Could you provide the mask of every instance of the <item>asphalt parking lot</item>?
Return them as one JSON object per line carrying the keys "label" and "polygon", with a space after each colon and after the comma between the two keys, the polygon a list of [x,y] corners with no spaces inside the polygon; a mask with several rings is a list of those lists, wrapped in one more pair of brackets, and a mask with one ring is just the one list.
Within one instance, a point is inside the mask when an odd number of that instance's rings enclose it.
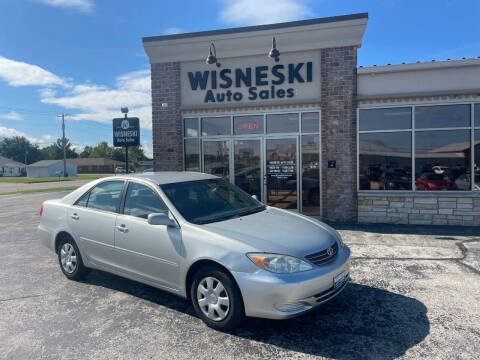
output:
{"label": "asphalt parking lot", "polygon": [[65,192],[0,196],[0,358],[15,359],[224,359],[295,359],[312,358],[359,359],[427,358],[446,359],[456,358],[469,359],[477,358],[480,351],[480,228],[411,227],[343,225],[336,226],[352,250],[352,281],[342,294],[313,313],[287,321],[248,319],[241,328],[231,333],[222,333],[209,329],[195,315],[189,302],[154,288],[99,271],[92,271],[83,282],[71,282],[61,274],[55,254],[40,245],[36,232],[41,204],[45,199],[61,197]]}

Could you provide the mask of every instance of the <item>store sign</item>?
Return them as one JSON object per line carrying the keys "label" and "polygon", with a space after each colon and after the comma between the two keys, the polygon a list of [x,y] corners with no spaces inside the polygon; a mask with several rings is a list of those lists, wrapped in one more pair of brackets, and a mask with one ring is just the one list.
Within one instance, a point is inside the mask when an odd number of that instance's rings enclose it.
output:
{"label": "store sign", "polygon": [[115,147],[138,146],[140,143],[140,137],[139,118],[114,118],[113,121],[113,143]]}
{"label": "store sign", "polygon": [[247,57],[221,60],[222,66],[218,67],[199,62],[182,64],[181,74],[182,78],[182,105],[214,105],[244,103],[256,103],[270,101],[312,100],[320,98],[319,57],[319,52],[310,52],[306,53],[294,53],[282,55],[278,64],[266,56]]}

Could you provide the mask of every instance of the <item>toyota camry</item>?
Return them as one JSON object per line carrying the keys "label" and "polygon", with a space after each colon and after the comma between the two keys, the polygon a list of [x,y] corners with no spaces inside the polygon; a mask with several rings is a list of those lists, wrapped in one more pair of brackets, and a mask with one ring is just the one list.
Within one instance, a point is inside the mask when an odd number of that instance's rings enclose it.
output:
{"label": "toyota camry", "polygon": [[191,300],[196,313],[208,326],[222,330],[231,329],[240,324],[245,316],[279,319],[289,318],[306,312],[331,299],[343,290],[348,283],[350,251],[334,229],[322,222],[295,212],[267,206],[234,185],[214,175],[190,172],[152,172],[135,175],[123,175],[99,179],[83,186],[61,199],[44,201],[40,211],[41,221],[38,229],[41,241],[57,255],[61,271],[68,279],[77,280],[86,275],[89,269],[98,269],[141,282]]}

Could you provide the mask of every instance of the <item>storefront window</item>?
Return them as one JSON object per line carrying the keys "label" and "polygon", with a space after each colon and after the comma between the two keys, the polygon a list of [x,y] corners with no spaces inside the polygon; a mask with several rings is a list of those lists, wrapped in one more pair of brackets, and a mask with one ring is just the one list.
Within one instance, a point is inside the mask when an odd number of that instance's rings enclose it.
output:
{"label": "storefront window", "polygon": [[474,126],[476,127],[480,127],[480,104],[475,104],[474,107]]}
{"label": "storefront window", "polygon": [[470,182],[465,180],[470,174],[470,130],[440,130],[438,131],[420,131],[416,132],[415,144],[416,152],[415,159],[416,181],[416,190],[470,190]]}
{"label": "storefront window", "polygon": [[195,171],[200,172],[200,158],[199,139],[185,139],[184,141],[185,171]]}
{"label": "storefront window", "polygon": [[283,133],[298,132],[299,128],[299,113],[289,113],[285,114],[266,114],[266,121],[267,133],[271,134],[272,133]]}
{"label": "storefront window", "polygon": [[222,117],[206,117],[201,119],[201,126],[202,136],[228,135],[232,134],[231,133],[231,127],[230,116],[226,116]]}
{"label": "storefront window", "polygon": [[261,197],[261,187],[263,183],[263,180],[261,176],[261,145],[260,140],[256,139],[246,140],[234,140],[234,168],[235,184],[251,195],[255,195],[260,201]]}
{"label": "storefront window", "polygon": [[415,125],[416,129],[435,128],[469,127],[470,127],[470,105],[466,104],[460,105],[451,105],[429,106],[419,106],[415,107]]}
{"label": "storefront window", "polygon": [[198,126],[199,123],[197,118],[185,118],[184,121],[184,136],[187,137],[196,137],[199,135]]}
{"label": "storefront window", "polygon": [[474,137],[474,190],[476,191],[480,191],[480,128],[475,130]]}
{"label": "storefront window", "polygon": [[321,216],[320,171],[320,111],[313,109],[305,112],[239,114],[224,116],[207,116],[184,119],[184,170],[189,171],[199,171],[220,176],[235,184],[248,193],[255,196],[261,201],[272,206],[293,210],[300,210],[305,214],[313,216]]}
{"label": "storefront window", "polygon": [[301,131],[304,133],[318,133],[319,131],[319,112],[303,112],[301,116]]}
{"label": "storefront window", "polygon": [[400,108],[391,108],[369,109],[364,109],[360,110],[360,131],[396,130],[405,129],[411,129],[411,107],[402,107]]}
{"label": "storefront window", "polygon": [[[475,183],[479,180],[480,169],[478,165],[471,166],[472,151],[471,134],[480,130],[471,128],[471,114],[472,108],[470,104],[451,104],[453,105],[413,106],[383,109],[360,109],[359,114],[359,190],[407,190],[403,185],[414,179],[413,190],[426,191],[443,191],[447,190],[466,191],[479,188]],[[480,104],[474,104],[474,123],[478,124],[480,116]],[[476,132],[473,152],[477,154],[480,141]],[[412,176],[411,165],[412,155],[414,159],[415,167]],[[412,136],[415,136],[414,149],[410,150],[412,146]],[[415,118],[414,124],[408,118]],[[392,122],[392,118],[398,119]],[[400,173],[395,169],[401,169]],[[472,185],[472,177],[475,181]]]}
{"label": "storefront window", "polygon": [[312,216],[320,216],[320,175],[319,142],[319,135],[303,135],[301,138],[302,173],[302,208],[304,214]]}
{"label": "storefront window", "polygon": [[360,142],[359,147],[359,186],[360,190],[412,190],[411,169],[412,162],[411,147],[411,131],[403,132],[375,133],[362,133],[359,137]]}
{"label": "storefront window", "polygon": [[233,120],[234,124],[234,135],[262,134],[264,133],[264,115],[246,115],[244,116],[234,116]]}
{"label": "storefront window", "polygon": [[204,172],[222,177],[228,180],[229,178],[229,145],[230,141],[203,141],[204,167]]}

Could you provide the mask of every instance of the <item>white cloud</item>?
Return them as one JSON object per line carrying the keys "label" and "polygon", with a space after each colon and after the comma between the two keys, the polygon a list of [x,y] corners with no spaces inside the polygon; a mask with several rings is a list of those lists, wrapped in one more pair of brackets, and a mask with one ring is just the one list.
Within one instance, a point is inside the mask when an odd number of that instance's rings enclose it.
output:
{"label": "white cloud", "polygon": [[6,138],[15,136],[19,136],[27,138],[30,142],[36,144],[41,145],[45,145],[50,142],[53,137],[54,136],[48,135],[44,135],[40,138],[30,136],[24,133],[13,128],[9,128],[1,126],[0,127],[0,138]]}
{"label": "white cloud", "polygon": [[44,86],[61,85],[66,86],[66,81],[52,73],[36,65],[32,65],[27,63],[13,60],[0,56],[0,79],[4,80],[11,86]]}
{"label": "white cloud", "polygon": [[[56,105],[63,108],[73,110],[68,120],[87,120],[110,123],[112,118],[121,116],[120,110],[121,106],[128,106],[130,110],[129,115],[140,118],[140,124],[142,128],[152,129],[151,100],[151,89],[150,70],[146,69],[130,72],[117,77],[115,85],[111,87],[88,82],[81,84],[75,84],[70,78],[62,78],[37,66],[0,57],[0,80],[4,80],[11,86],[24,86],[28,85],[39,86],[38,93],[43,103]],[[8,113],[2,117],[19,118],[19,114]]]}
{"label": "white cloud", "polygon": [[222,8],[220,15],[221,21],[227,24],[236,25],[252,25],[267,24],[298,20],[307,17],[311,14],[310,9],[306,6],[305,1],[299,0],[220,0]]}
{"label": "white cloud", "polygon": [[142,140],[141,143],[142,148],[144,152],[145,156],[151,159],[153,158],[153,151],[151,145],[150,147],[150,142],[146,140]]}
{"label": "white cloud", "polygon": [[56,105],[73,110],[78,110],[79,112],[70,116],[69,120],[89,120],[110,123],[112,118],[121,116],[120,109],[123,106],[128,106],[130,111],[129,115],[133,117],[139,117],[141,122],[141,127],[151,129],[151,93],[150,70],[139,70],[119,76],[116,80],[116,86],[112,87],[88,83],[76,85],[64,93],[59,95],[51,91],[45,91],[41,92],[42,102]]}
{"label": "white cloud", "polygon": [[177,27],[169,27],[164,30],[164,34],[167,35],[169,35],[182,33],[186,32],[181,28]]}
{"label": "white cloud", "polygon": [[93,1],[91,0],[35,0],[38,2],[47,5],[55,7],[67,8],[71,8],[79,10],[83,12],[88,12],[92,10],[93,8]]}
{"label": "white cloud", "polygon": [[23,117],[18,113],[14,111],[11,111],[11,112],[4,114],[0,114],[0,118],[10,120],[23,120]]}

